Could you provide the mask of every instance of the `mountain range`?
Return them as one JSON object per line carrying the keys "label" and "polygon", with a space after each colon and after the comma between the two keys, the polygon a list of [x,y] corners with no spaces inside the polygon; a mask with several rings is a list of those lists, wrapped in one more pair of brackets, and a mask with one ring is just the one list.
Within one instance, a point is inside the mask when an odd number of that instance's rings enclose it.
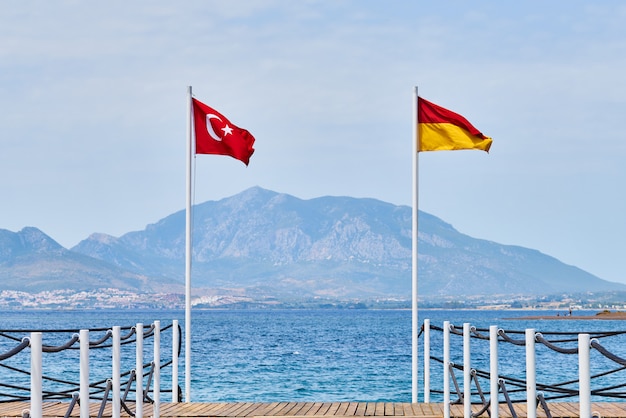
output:
{"label": "mountain range", "polygon": [[[208,294],[237,294],[260,297],[289,298],[325,297],[330,298],[411,298],[411,208],[366,198],[338,197],[322,197],[306,200],[254,186],[236,195],[216,201],[209,201],[193,206],[193,287]],[[18,232],[0,229],[0,289],[35,291],[61,289],[91,290],[101,288],[132,289],[143,292],[183,292],[184,275],[185,211],[181,210],[139,231],[129,232],[117,238],[96,232],[71,249],[66,249],[37,228],[27,227]],[[626,285],[606,281],[536,250],[473,238],[461,233],[439,218],[419,211],[418,262],[419,292],[421,296],[503,295],[535,295],[579,292],[626,291]]]}

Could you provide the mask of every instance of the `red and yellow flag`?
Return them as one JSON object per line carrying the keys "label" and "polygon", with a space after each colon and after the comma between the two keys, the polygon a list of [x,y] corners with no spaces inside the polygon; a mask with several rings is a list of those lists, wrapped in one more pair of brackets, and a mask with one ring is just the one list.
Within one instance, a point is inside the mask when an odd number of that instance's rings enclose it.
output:
{"label": "red and yellow flag", "polygon": [[462,116],[419,97],[418,100],[418,151],[460,150],[471,149],[482,150],[488,152],[492,143],[492,139],[484,135],[478,130]]}

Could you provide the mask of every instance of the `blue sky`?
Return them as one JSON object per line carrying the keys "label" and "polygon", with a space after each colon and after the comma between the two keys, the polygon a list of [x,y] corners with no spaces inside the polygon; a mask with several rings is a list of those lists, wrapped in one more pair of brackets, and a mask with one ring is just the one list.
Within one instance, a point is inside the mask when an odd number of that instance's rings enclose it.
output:
{"label": "blue sky", "polygon": [[419,208],[445,220],[462,232],[478,238],[537,249],[607,280],[626,282],[626,261],[624,257],[626,157],[623,122],[626,111],[626,4],[620,1],[591,2],[558,0],[553,2],[447,1],[267,1],[99,2],[6,0],[0,14],[0,228],[17,231],[26,226],[36,226],[68,248],[96,231],[116,236],[139,229],[185,207],[186,88],[192,85],[195,96],[256,136],[256,150],[249,167],[225,156],[197,156],[195,202],[222,199],[256,185],[306,199],[327,195],[377,198],[395,204],[411,205],[412,90],[416,85],[424,98],[466,116],[478,129],[495,139],[490,153],[467,151],[421,153],[419,160]]}

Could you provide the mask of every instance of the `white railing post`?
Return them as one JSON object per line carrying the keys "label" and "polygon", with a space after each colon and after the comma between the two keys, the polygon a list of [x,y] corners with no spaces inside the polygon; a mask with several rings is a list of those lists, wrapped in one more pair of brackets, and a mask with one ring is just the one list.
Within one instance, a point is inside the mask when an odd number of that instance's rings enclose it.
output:
{"label": "white railing post", "polygon": [[443,374],[444,418],[450,418],[450,372],[449,368],[450,364],[450,321],[444,321],[443,326]]}
{"label": "white railing post", "polygon": [[179,324],[178,320],[173,320],[172,327],[172,391],[172,403],[178,403],[179,371],[179,367],[178,365],[179,361],[180,339]]}
{"label": "white railing post", "polygon": [[591,418],[591,392],[590,369],[590,334],[578,334],[578,341],[579,367],[579,396],[580,418]]}
{"label": "white railing post", "polygon": [[90,393],[89,380],[90,376],[89,363],[89,330],[79,330],[80,354],[80,372],[79,370],[80,380],[79,396],[80,402],[80,418],[89,418]]}
{"label": "white railing post", "polygon": [[472,418],[471,415],[471,362],[470,331],[470,323],[463,323],[463,360],[464,396],[464,418]]}
{"label": "white railing post", "polygon": [[160,359],[160,321],[156,320],[154,322],[154,338],[153,345],[154,371],[153,408],[153,418],[160,418],[160,388],[161,384],[160,367],[161,360]]}
{"label": "white railing post", "polygon": [[425,318],[424,323],[424,386],[424,403],[430,403],[430,320]]}
{"label": "white railing post", "polygon": [[493,324],[490,328],[490,418],[498,418],[499,414],[499,380],[498,357],[498,327]]}
{"label": "white railing post", "polygon": [[120,418],[121,412],[121,326],[113,326],[112,331],[112,418]]}
{"label": "white railing post", "polygon": [[31,384],[30,401],[30,416],[33,418],[42,418],[43,396],[42,384],[43,380],[42,363],[42,332],[32,332],[30,335],[31,363],[31,373],[30,380]]}
{"label": "white railing post", "polygon": [[136,409],[135,418],[143,418],[143,401],[144,395],[143,390],[143,323],[137,323],[135,328],[136,336],[136,383]]}
{"label": "white railing post", "polygon": [[536,409],[537,405],[536,394],[536,369],[535,336],[535,329],[526,329],[525,332],[526,366],[526,376],[527,382],[526,386],[527,392],[527,418],[536,418]]}

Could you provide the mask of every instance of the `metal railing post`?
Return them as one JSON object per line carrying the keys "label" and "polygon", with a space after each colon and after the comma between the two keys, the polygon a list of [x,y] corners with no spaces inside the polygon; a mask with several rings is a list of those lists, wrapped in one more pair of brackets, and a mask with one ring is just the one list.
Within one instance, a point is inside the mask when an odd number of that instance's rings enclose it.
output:
{"label": "metal railing post", "polygon": [[470,325],[469,323],[463,323],[463,374],[464,406],[464,418],[471,418],[471,368]]}
{"label": "metal railing post", "polygon": [[121,414],[121,326],[114,326],[112,329],[112,418],[120,418]]}
{"label": "metal railing post", "polygon": [[499,379],[498,356],[498,326],[492,325],[489,330],[490,334],[490,411],[490,418],[498,418],[499,414]]}
{"label": "metal railing post", "polygon": [[144,398],[143,387],[143,323],[137,323],[135,331],[136,331],[136,403],[136,407],[135,418],[143,418],[143,402]]}
{"label": "metal railing post", "polygon": [[89,359],[89,330],[80,330],[79,334],[80,350],[80,387],[79,391],[80,409],[80,418],[89,418],[90,395],[89,378],[90,380]]}
{"label": "metal railing post", "polygon": [[527,381],[526,385],[527,393],[527,418],[536,418],[536,409],[537,405],[536,394],[536,364],[535,341],[535,329],[526,329],[525,332],[526,366],[526,377]]}
{"label": "metal railing post", "polygon": [[33,418],[42,418],[43,394],[42,384],[43,380],[42,363],[42,332],[32,332],[30,335],[31,361],[31,373],[30,380],[31,384],[30,401],[30,416]]}
{"label": "metal railing post", "polygon": [[160,368],[160,321],[156,320],[154,321],[153,354],[154,364],[155,366],[154,371],[153,408],[153,418],[160,418],[160,387],[161,383]]}
{"label": "metal railing post", "polygon": [[173,320],[172,329],[172,385],[171,383],[172,391],[172,403],[178,403],[179,371],[179,365],[180,337],[179,323],[178,320]]}
{"label": "metal railing post", "polygon": [[590,368],[590,334],[578,334],[579,378],[579,396],[580,418],[591,418],[591,391]]}
{"label": "metal railing post", "polygon": [[450,372],[449,368],[450,362],[450,321],[444,321],[443,326],[443,379],[444,413],[444,418],[450,418]]}
{"label": "metal railing post", "polygon": [[424,403],[430,403],[430,320],[425,318],[424,323],[424,386]]}

